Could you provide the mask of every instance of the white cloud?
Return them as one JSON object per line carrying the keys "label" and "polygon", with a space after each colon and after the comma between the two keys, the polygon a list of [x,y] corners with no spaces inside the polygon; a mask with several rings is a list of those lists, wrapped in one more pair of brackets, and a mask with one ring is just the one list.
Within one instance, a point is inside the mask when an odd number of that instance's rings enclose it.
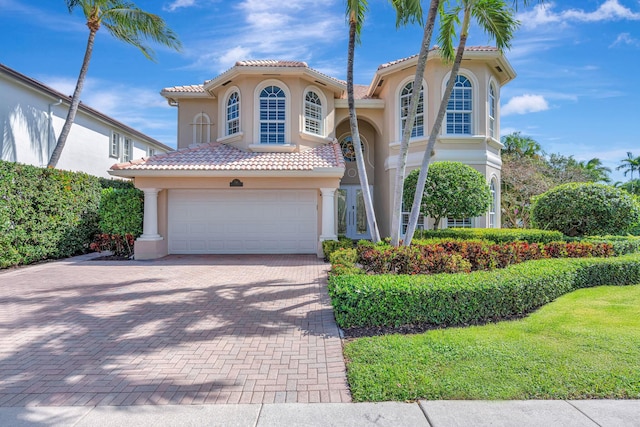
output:
{"label": "white cloud", "polygon": [[557,24],[564,25],[570,22],[595,22],[621,20],[640,20],[640,12],[635,12],[619,3],[619,0],[607,0],[595,10],[590,12],[579,9],[569,9],[558,12],[554,11],[556,4],[551,2],[536,5],[532,10],[518,14],[518,19],[521,21],[524,28],[531,29],[552,24]]}
{"label": "white cloud", "polygon": [[190,55],[195,58],[191,68],[204,69],[213,72],[223,72],[240,59],[267,59],[300,60],[307,61],[313,57],[318,49],[334,45],[347,35],[342,6],[337,0],[328,0],[321,2],[310,0],[243,0],[235,8],[236,12],[228,22],[233,22],[233,27],[223,33],[223,37],[204,36],[190,48]]}
{"label": "white cloud", "polygon": [[622,33],[617,36],[617,37],[615,41],[609,46],[611,48],[620,45],[624,45],[640,47],[640,40],[632,37],[629,33]]}
{"label": "white cloud", "polygon": [[[69,13],[51,13],[51,11],[44,10],[35,6],[28,5],[27,2],[21,2],[13,0],[0,0],[0,9],[3,14],[9,15],[15,13],[28,16],[28,22],[34,25],[50,30],[64,32],[82,32],[87,33],[87,29],[82,19],[77,16],[70,15]],[[67,8],[61,7],[60,10],[65,12]]]}
{"label": "white cloud", "polygon": [[524,114],[548,110],[549,106],[544,97],[540,95],[527,94],[513,97],[501,108],[501,116],[506,116],[514,114]]}
{"label": "white cloud", "polygon": [[180,8],[185,8],[194,6],[196,4],[196,0],[173,0],[169,5],[164,7],[163,9],[167,11],[171,11],[172,12]]}

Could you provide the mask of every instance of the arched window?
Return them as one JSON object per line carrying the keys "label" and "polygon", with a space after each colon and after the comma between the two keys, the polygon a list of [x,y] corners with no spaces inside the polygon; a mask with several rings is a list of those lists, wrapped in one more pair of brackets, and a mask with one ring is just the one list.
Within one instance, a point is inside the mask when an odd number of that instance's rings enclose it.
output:
{"label": "arched window", "polygon": [[495,88],[492,82],[489,87],[489,115],[488,113],[489,119],[489,136],[496,139],[496,95]]}
{"label": "arched window", "polygon": [[202,112],[195,116],[192,124],[193,130],[193,144],[199,144],[206,143],[210,142],[210,128],[211,122],[209,117],[206,113]]}
{"label": "arched window", "polygon": [[[351,135],[346,135],[340,139],[339,143],[342,151],[345,162],[356,162],[356,154],[355,149],[353,144],[353,140]],[[362,144],[363,154],[364,152],[364,144]]]}
{"label": "arched window", "polygon": [[496,219],[496,212],[498,208],[497,205],[497,192],[496,183],[495,179],[491,179],[490,186],[491,195],[492,199],[489,212],[489,228],[497,228]]}
{"label": "arched window", "polygon": [[305,96],[304,111],[304,122],[305,120],[304,128],[305,132],[320,135],[322,135],[323,131],[322,120],[323,122],[322,105],[321,99],[316,92],[308,91]]}
{"label": "arched window", "polygon": [[260,143],[265,144],[284,144],[285,140],[286,96],[284,91],[279,86],[267,86],[261,91],[259,100],[260,112]]}
{"label": "arched window", "polygon": [[226,135],[232,135],[240,132],[240,97],[239,93],[234,91],[229,97],[227,101],[226,110]]}
{"label": "arched window", "polygon": [[446,120],[446,134],[472,134],[472,124],[471,120],[472,114],[472,85],[470,80],[466,77],[460,74],[456,78],[454,87],[447,105]]}
{"label": "arched window", "polygon": [[[401,127],[400,132],[402,137],[405,127],[409,108],[410,100],[413,90],[413,82],[408,82],[403,88],[400,94],[400,111]],[[423,97],[424,91],[424,87],[422,87],[420,93],[414,124],[411,133],[411,138],[424,136],[424,101]]]}

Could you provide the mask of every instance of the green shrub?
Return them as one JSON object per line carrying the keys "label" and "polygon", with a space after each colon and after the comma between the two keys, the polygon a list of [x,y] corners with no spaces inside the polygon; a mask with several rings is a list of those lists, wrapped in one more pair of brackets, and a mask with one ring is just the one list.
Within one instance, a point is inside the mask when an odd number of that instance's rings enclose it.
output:
{"label": "green shrub", "polygon": [[135,189],[134,183],[132,180],[128,180],[116,179],[110,178],[98,177],[100,184],[103,189],[109,188],[120,189]]}
{"label": "green shrub", "polygon": [[546,243],[563,240],[563,234],[557,231],[553,231],[533,229],[492,229],[470,228],[449,228],[440,230],[424,230],[416,231],[416,238],[430,239],[434,238],[445,239],[486,240],[497,243],[506,243],[516,241],[522,241],[530,243]]}
{"label": "green shrub", "polygon": [[626,254],[640,252],[640,236],[590,236],[576,239],[581,242],[600,243],[605,243],[612,246],[615,256],[625,255]]}
{"label": "green shrub", "polygon": [[324,240],[322,243],[323,252],[325,261],[330,261],[330,257],[332,253],[339,249],[348,248],[354,248],[354,240],[341,236],[336,240]]}
{"label": "green shrub", "polygon": [[396,326],[412,324],[451,325],[463,325],[484,322],[526,314],[566,293],[579,288],[608,284],[627,285],[640,283],[640,253],[617,258],[548,259],[528,262],[493,271],[481,271],[465,274],[415,275],[377,275],[331,276],[329,280],[329,290],[337,322],[343,328],[373,326]]}
{"label": "green shrub", "polygon": [[123,236],[130,234],[137,238],[142,233],[143,221],[143,192],[134,188],[124,188],[120,189],[112,188],[104,188],[101,193],[101,199],[98,211],[100,232],[108,234],[115,234]]}
{"label": "green shrub", "polygon": [[330,254],[330,260],[332,267],[329,275],[342,275],[363,274],[362,270],[355,265],[358,258],[358,255],[355,248],[340,248]]}
{"label": "green shrub", "polygon": [[0,161],[0,267],[30,263],[49,258],[59,258],[73,255],[87,250],[92,237],[98,231],[97,210],[100,199],[100,186],[98,178],[82,173],[35,167],[11,162]]}
{"label": "green shrub", "polygon": [[[471,167],[460,162],[442,161],[433,163],[429,168],[425,184],[425,189],[422,199],[420,209],[421,213],[434,219],[434,228],[437,228],[442,218],[450,217],[457,218],[475,217],[486,213],[491,203],[492,199],[490,188],[482,174]],[[404,182],[404,202],[406,206],[412,206],[420,170],[416,169],[407,175]]]}
{"label": "green shrub", "polygon": [[531,222],[534,227],[559,231],[568,236],[573,237],[577,236],[611,234],[626,234],[640,219],[640,207],[627,192],[604,184],[584,183],[569,183],[554,188],[532,199],[531,212]]}

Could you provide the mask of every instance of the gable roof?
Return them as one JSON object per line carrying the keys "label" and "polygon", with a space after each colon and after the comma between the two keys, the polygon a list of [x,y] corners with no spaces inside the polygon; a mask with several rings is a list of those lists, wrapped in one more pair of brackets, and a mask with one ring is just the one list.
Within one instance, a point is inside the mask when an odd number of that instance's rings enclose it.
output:
{"label": "gable roof", "polygon": [[112,175],[125,176],[135,176],[144,171],[182,172],[186,171],[191,172],[203,171],[218,172],[311,172],[334,171],[343,173],[345,165],[341,149],[337,142],[326,144],[301,152],[247,152],[223,143],[211,142],[172,152],[113,165],[110,172]]}
{"label": "gable roof", "polygon": [[[71,102],[71,97],[60,92],[7,66],[0,63],[0,73],[4,74],[14,81],[24,86],[57,100],[62,100],[65,105],[69,106]],[[120,122],[115,119],[88,106],[80,102],[78,110],[110,125],[115,127],[144,141],[167,151],[173,151],[174,149],[154,139],[147,135]]]}

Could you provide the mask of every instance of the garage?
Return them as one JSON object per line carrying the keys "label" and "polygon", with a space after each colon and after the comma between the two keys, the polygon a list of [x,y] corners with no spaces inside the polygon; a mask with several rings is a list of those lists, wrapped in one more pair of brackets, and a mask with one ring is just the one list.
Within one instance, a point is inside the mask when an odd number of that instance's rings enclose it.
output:
{"label": "garage", "polygon": [[170,254],[256,254],[289,253],[312,254],[317,252],[318,232],[317,190],[250,190],[240,189],[218,190],[185,190],[171,189],[168,198],[168,249]]}

